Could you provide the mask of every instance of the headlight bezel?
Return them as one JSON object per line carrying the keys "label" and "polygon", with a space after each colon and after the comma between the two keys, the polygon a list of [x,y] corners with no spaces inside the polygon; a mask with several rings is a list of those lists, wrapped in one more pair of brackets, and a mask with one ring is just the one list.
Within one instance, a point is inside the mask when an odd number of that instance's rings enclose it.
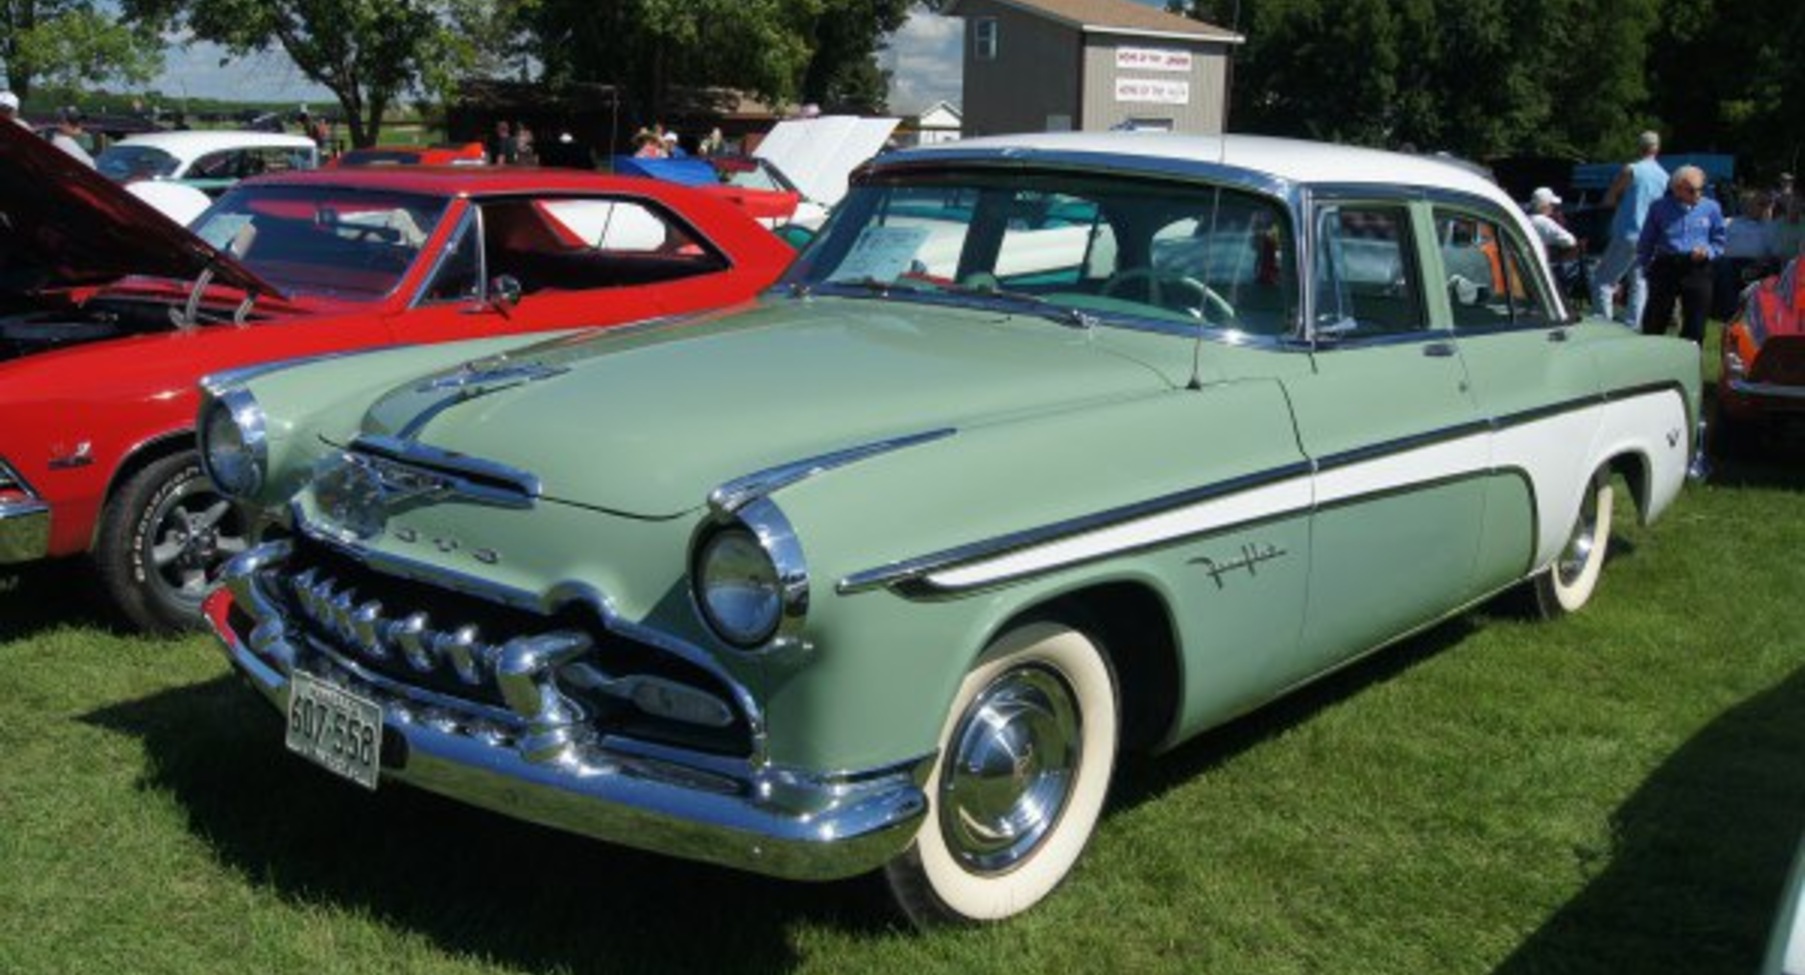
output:
{"label": "headlight bezel", "polygon": [[[197,442],[202,470],[216,487],[229,497],[240,500],[252,499],[266,484],[269,467],[269,451],[266,414],[252,393],[242,387],[232,387],[211,394],[204,403],[198,418]],[[232,464],[214,455],[221,444],[216,436],[215,424],[221,416],[238,441],[233,450],[240,455]],[[242,477],[233,475],[235,470],[242,473]]]}
{"label": "headlight bezel", "polygon": [[[787,518],[774,502],[762,497],[731,513],[719,513],[699,528],[691,544],[689,563],[689,593],[693,608],[709,632],[724,643],[740,651],[764,653],[800,644],[809,601],[809,576],[800,544]],[[761,619],[755,627],[723,619],[710,595],[710,557],[721,550],[718,546],[736,538],[750,543],[753,550],[762,557],[769,573],[774,604],[769,619]]]}

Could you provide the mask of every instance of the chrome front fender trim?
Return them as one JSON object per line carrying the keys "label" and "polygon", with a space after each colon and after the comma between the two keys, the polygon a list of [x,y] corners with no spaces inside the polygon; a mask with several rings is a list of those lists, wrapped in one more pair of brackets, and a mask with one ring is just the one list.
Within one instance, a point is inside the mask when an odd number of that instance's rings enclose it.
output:
{"label": "chrome front fender trim", "polygon": [[813,476],[884,453],[949,437],[958,432],[953,428],[944,428],[869,443],[772,467],[724,483],[709,494],[708,503],[717,514],[733,514],[749,503]]}

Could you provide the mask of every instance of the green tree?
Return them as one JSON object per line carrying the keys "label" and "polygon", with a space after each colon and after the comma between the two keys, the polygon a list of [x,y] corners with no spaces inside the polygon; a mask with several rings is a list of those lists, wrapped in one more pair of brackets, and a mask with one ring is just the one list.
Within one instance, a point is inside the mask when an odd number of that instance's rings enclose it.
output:
{"label": "green tree", "polygon": [[1520,153],[1587,155],[1608,149],[1615,156],[1638,126],[1647,124],[1644,76],[1648,35],[1656,19],[1657,0],[1215,0],[1194,6],[1193,15],[1238,29],[1248,41],[1236,54],[1230,120],[1235,129],[1375,145],[1442,149],[1477,158]]}
{"label": "green tree", "polygon": [[0,0],[0,63],[4,66],[8,87],[22,97],[28,97],[41,80],[55,88],[72,90],[82,85],[110,81],[145,82],[155,75],[162,67],[162,41],[156,31],[123,24],[103,10],[92,0]]}
{"label": "green tree", "polygon": [[1765,180],[1781,169],[1797,170],[1805,140],[1805,117],[1799,110],[1805,96],[1805,7],[1793,0],[1715,0],[1685,3],[1664,0],[1659,25],[1651,38],[1650,71],[1653,110],[1664,126],[1667,146],[1684,150],[1710,150],[1734,153],[1755,166],[1758,178]]}
{"label": "green tree", "polygon": [[778,104],[807,100],[869,110],[882,108],[889,81],[874,60],[884,34],[899,27],[907,16],[908,0],[616,0],[598,7],[590,0],[542,0],[529,19],[549,82],[579,81],[621,85],[633,116],[644,122],[661,118],[672,108],[674,89],[718,87],[741,90]]}
{"label": "green tree", "polygon": [[280,47],[305,75],[332,92],[342,107],[354,146],[375,144],[386,112],[408,93],[440,90],[464,73],[493,68],[513,53],[511,32],[524,0],[125,0],[129,11],[146,23],[170,21],[239,55]]}

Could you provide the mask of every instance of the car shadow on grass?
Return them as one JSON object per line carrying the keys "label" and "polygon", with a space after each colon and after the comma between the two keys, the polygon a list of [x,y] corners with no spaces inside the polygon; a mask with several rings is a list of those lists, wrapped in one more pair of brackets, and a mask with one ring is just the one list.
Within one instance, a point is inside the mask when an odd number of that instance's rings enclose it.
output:
{"label": "car shadow on grass", "polygon": [[1557,972],[1578,975],[1667,972],[1744,974],[1756,970],[1776,914],[1788,867],[1805,824],[1805,765],[1797,761],[1799,743],[1805,740],[1805,667],[1713,721],[1664,761],[1613,815],[1611,848],[1571,850],[1575,870],[1592,877],[1583,890],[1551,917],[1496,970],[1499,975]]}
{"label": "car shadow on grass", "polygon": [[119,625],[99,596],[100,583],[88,563],[79,557],[0,567],[0,642],[24,639],[44,631],[67,625],[114,629]]}
{"label": "car shadow on grass", "polygon": [[783,971],[800,961],[786,933],[800,922],[873,935],[899,925],[871,877],[836,883],[792,883],[640,852],[513,820],[407,787],[386,784],[372,795],[285,752],[280,717],[234,678],[221,678],[94,711],[84,721],[143,740],[148,762],[145,787],[168,791],[186,807],[191,825],[227,867],[295,904],[326,906],[423,935],[449,954],[495,959],[511,969],[580,971]]}

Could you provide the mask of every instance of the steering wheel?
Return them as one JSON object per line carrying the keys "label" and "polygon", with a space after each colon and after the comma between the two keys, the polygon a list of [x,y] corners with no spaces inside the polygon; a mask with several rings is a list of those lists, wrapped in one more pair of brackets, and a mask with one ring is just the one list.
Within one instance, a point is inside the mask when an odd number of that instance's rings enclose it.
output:
{"label": "steering wheel", "polygon": [[[1147,282],[1148,297],[1151,303],[1162,307],[1181,310],[1206,319],[1230,323],[1237,318],[1233,306],[1207,285],[1191,276],[1150,267],[1137,267],[1118,272],[1107,279],[1101,289],[1102,296],[1110,296],[1132,282],[1143,280]],[[1170,302],[1166,300],[1168,293],[1175,299]],[[1183,301],[1187,297],[1195,298],[1194,302]]]}

